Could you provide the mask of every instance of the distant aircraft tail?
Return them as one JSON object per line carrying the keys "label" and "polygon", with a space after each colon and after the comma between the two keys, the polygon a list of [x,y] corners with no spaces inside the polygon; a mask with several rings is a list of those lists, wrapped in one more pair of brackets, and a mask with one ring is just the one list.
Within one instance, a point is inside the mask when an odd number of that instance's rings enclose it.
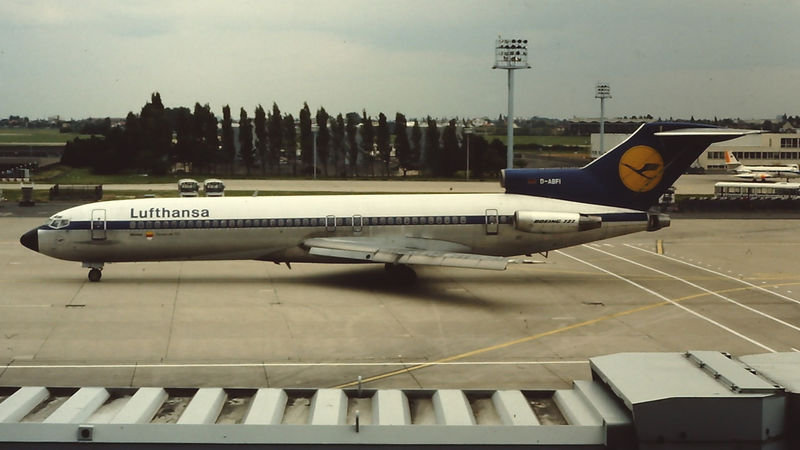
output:
{"label": "distant aircraft tail", "polygon": [[737,167],[742,165],[734,155],[730,151],[726,151],[724,152],[725,156],[725,159],[726,165]]}
{"label": "distant aircraft tail", "polygon": [[754,130],[739,130],[687,123],[655,122],[644,124],[624,142],[582,168],[558,169],[507,169],[503,171],[501,182],[508,193],[532,195],[595,204],[628,208],[638,210],[646,210],[657,202],[660,197],[710,144],[735,138],[747,134],[760,133]]}

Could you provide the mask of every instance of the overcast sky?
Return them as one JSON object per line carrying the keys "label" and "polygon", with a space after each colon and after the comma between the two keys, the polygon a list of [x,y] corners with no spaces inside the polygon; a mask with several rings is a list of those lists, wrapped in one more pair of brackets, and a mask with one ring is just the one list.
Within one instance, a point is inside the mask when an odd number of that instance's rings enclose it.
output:
{"label": "overcast sky", "polygon": [[313,111],[322,106],[332,113],[367,110],[368,114],[404,112],[409,117],[425,116],[496,117],[507,109],[506,71],[492,69],[497,35],[528,38],[531,69],[515,71],[515,115],[561,118],[599,116],[599,101],[593,98],[596,81],[610,83],[613,98],[606,102],[606,116],[651,114],[656,117],[713,117],[772,118],[780,114],[800,115],[800,0],[751,0],[581,1],[559,0],[503,1],[490,0],[318,1],[70,1],[0,0],[0,118],[13,114],[37,118],[59,115],[63,118],[124,117],[130,110],[138,113],[153,91],[159,91],[166,106],[190,106],[208,103],[218,116],[224,104],[253,111],[258,103],[268,107],[276,101],[282,111],[296,114],[306,100]]}

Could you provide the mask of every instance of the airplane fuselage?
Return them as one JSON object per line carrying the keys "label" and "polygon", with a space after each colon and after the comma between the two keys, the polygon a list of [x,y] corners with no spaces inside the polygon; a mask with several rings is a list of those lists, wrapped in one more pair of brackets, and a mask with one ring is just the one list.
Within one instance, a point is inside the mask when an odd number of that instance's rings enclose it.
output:
{"label": "airplane fuselage", "polygon": [[[359,237],[380,247],[417,248],[436,251],[508,256],[537,253],[648,229],[648,213],[627,209],[511,194],[412,194],[408,195],[352,195],[284,197],[169,198],[128,200],[93,203],[64,210],[38,229],[38,251],[55,258],[86,262],[251,259],[281,262],[353,262],[309,253],[303,243],[313,238]],[[543,232],[520,231],[514,215],[520,211],[546,211],[557,215],[577,212],[601,218],[597,228],[580,231],[556,224]]]}

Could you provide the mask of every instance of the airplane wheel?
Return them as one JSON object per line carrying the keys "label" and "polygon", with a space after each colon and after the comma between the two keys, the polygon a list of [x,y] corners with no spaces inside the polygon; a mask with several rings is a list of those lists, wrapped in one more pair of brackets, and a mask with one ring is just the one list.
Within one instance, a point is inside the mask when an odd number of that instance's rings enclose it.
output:
{"label": "airplane wheel", "polygon": [[97,282],[100,281],[102,274],[101,270],[96,268],[92,268],[88,273],[88,277],[89,281],[93,282]]}

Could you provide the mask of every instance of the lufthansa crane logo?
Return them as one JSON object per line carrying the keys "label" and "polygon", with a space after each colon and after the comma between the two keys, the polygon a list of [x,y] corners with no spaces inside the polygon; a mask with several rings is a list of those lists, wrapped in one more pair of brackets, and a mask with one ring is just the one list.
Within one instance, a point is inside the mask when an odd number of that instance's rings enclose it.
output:
{"label": "lufthansa crane logo", "polygon": [[657,186],[662,179],[664,168],[663,160],[658,151],[651,147],[640,145],[631,148],[624,153],[621,158],[619,164],[619,175],[621,180],[626,187],[632,191],[637,192],[648,192]]}

